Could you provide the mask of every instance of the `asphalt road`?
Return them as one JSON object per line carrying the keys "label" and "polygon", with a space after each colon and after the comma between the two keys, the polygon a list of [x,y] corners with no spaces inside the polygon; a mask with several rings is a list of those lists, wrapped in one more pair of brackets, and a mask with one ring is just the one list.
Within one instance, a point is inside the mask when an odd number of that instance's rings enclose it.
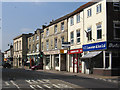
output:
{"label": "asphalt road", "polygon": [[111,89],[116,90],[114,89],[118,90],[119,85],[118,83],[106,82],[101,80],[97,80],[90,78],[83,77],[79,76],[69,75],[61,74],[57,74],[45,72],[39,71],[33,71],[21,69],[4,69],[3,67],[2,72],[2,90],[10,89],[11,90],[24,90],[22,89],[29,90],[40,90],[38,89],[47,90],[54,90],[58,89],[62,90],[67,89],[67,90],[71,89],[72,90],[76,90],[76,89],[78,90],[82,88],[94,90],[99,89]]}

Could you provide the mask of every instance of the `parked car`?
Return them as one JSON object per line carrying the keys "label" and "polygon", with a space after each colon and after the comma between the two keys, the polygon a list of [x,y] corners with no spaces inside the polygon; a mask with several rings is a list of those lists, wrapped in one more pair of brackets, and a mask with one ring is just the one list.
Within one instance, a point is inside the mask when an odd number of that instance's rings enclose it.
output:
{"label": "parked car", "polygon": [[3,68],[11,68],[11,64],[7,63],[4,63],[3,66]]}
{"label": "parked car", "polygon": [[31,67],[32,70],[43,69],[43,63],[39,63],[41,64],[38,64],[34,66]]}

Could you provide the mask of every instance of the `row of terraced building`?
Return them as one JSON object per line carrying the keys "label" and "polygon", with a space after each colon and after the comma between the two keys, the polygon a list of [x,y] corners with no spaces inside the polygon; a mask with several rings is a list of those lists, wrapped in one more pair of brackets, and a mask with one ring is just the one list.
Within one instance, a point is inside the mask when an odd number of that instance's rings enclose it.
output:
{"label": "row of terraced building", "polygon": [[50,22],[49,25],[43,25],[41,29],[37,29],[34,33],[24,34],[18,36],[13,39],[14,43],[13,48],[14,46],[13,65],[19,67],[21,67],[25,65],[23,64],[27,61],[31,62],[31,60],[33,60],[35,65],[36,64],[43,63],[43,69],[52,70],[65,71],[77,73],[91,74],[108,75],[120,75],[120,22],[120,0],[119,0],[115,2],[107,2],[107,0],[99,0],[96,2],[89,2],[79,7],[79,8],[72,12],[64,16]]}

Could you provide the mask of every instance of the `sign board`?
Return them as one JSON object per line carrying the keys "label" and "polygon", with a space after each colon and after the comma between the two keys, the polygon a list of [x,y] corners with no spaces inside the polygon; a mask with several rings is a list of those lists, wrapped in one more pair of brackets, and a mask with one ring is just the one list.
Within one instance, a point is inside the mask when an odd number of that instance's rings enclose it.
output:
{"label": "sign board", "polygon": [[107,43],[105,42],[98,42],[100,43],[96,43],[84,45],[83,46],[82,45],[83,51],[87,51],[100,50],[107,49]]}
{"label": "sign board", "polygon": [[73,54],[82,53],[83,51],[83,49],[76,49],[68,51],[69,54]]}
{"label": "sign board", "polygon": [[61,48],[60,53],[67,53],[67,50],[62,49]]}
{"label": "sign board", "polygon": [[118,42],[108,41],[107,44],[107,48],[110,49],[120,49],[120,42]]}
{"label": "sign board", "polygon": [[65,46],[70,46],[70,42],[62,42],[62,47]]}

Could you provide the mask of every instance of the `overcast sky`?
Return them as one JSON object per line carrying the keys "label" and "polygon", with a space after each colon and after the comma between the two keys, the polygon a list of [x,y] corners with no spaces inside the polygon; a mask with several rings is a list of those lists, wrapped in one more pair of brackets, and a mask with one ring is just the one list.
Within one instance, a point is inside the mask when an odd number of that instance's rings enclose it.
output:
{"label": "overcast sky", "polygon": [[3,2],[2,5],[2,51],[4,51],[8,49],[8,44],[13,44],[13,38],[23,33],[27,33],[34,32],[37,28],[41,28],[42,25],[46,23],[48,24],[53,18],[54,20],[69,13],[73,11],[79,7],[86,2]]}

